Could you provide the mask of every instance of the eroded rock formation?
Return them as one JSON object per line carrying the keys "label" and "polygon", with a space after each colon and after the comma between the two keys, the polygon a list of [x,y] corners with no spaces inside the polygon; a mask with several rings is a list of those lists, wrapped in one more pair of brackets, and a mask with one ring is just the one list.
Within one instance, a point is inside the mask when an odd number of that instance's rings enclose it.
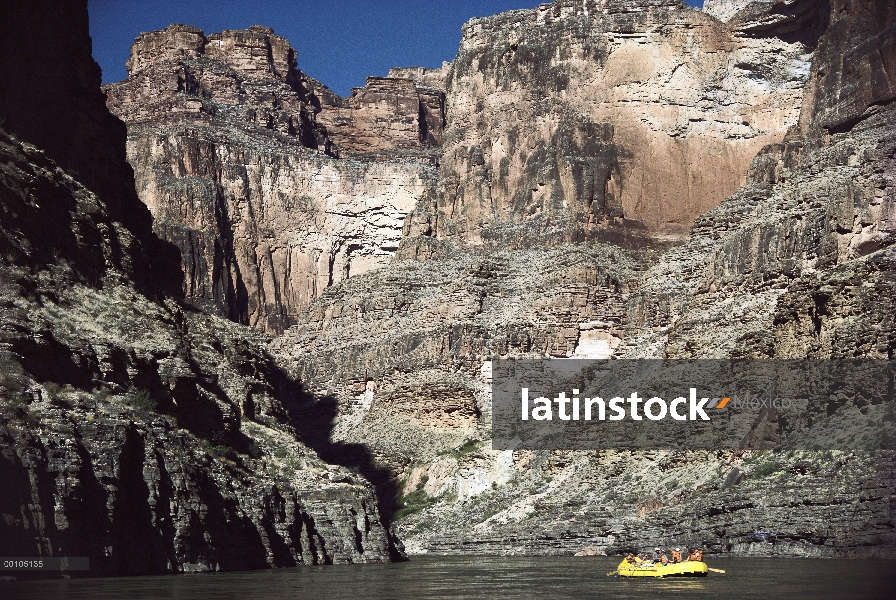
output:
{"label": "eroded rock formation", "polygon": [[386,77],[393,78],[412,79],[418,86],[422,86],[444,90],[446,89],[446,83],[451,64],[444,61],[442,67],[437,69],[431,69],[423,67],[399,67],[391,68]]}
{"label": "eroded rock formation", "polygon": [[133,45],[129,79],[106,87],[110,109],[128,123],[128,157],[135,170],[138,194],[155,216],[155,230],[180,249],[184,274],[184,292],[191,302],[275,334],[295,323],[296,315],[327,286],[385,264],[398,248],[404,217],[431,190],[435,174],[431,166],[417,161],[338,160],[329,155],[365,151],[389,159],[408,154],[429,160],[441,130],[443,92],[417,87],[407,79],[381,79],[346,102],[296,69],[295,51],[269,28],[259,27],[204,36],[197,28],[173,25],[165,30],[141,35]]}
{"label": "eroded rock formation", "polygon": [[772,28],[763,31],[726,25],[676,0],[648,2],[569,1],[469,21],[464,27],[460,51],[452,63],[447,83],[449,124],[445,136],[438,202],[419,211],[410,226],[407,255],[419,254],[431,238],[497,246],[546,245],[590,239],[614,241],[631,235],[683,236],[696,216],[712,208],[745,182],[745,173],[754,155],[766,144],[782,140],[788,128],[796,122],[815,40],[782,37]]}
{"label": "eroded rock formation", "polygon": [[[413,551],[461,553],[571,554],[587,545],[609,552],[627,551],[653,543],[695,543],[719,552],[760,555],[893,557],[896,548],[890,504],[896,480],[891,453],[689,453],[497,452],[487,449],[489,359],[507,356],[892,358],[894,327],[892,239],[894,97],[889,74],[893,72],[894,15],[888,2],[856,3],[843,0],[830,7],[824,2],[753,3],[723,23],[669,2],[613,2],[603,5],[562,2],[471,22],[448,80],[448,117],[439,191],[407,218],[401,255],[427,261],[403,261],[332,288],[313,302],[305,319],[273,343],[274,352],[317,393],[340,404],[334,437],[364,443],[404,481],[404,498],[415,503],[398,513],[400,533]],[[625,90],[645,90],[628,65],[654,64],[659,69],[642,78],[656,86],[663,62],[625,62],[616,82],[607,72],[617,51],[644,58],[656,48],[681,61],[678,71],[691,71],[687,91],[700,90],[712,64],[724,66],[720,80],[731,82],[726,101],[673,102],[670,70],[657,96],[626,102],[606,97],[617,81]],[[663,215],[663,190],[643,183],[653,177],[676,190],[682,226],[695,219],[686,243],[670,249],[654,242],[674,219]],[[695,162],[619,149],[636,138],[644,149],[692,145]],[[598,198],[594,181],[615,181],[608,165],[620,165],[616,182],[590,215],[582,198]],[[643,250],[633,251],[632,207],[644,211],[642,238],[655,240]],[[575,100],[574,92],[592,81],[566,86],[571,72],[593,76],[592,103]],[[602,223],[603,241],[582,243],[588,223]],[[626,199],[639,168],[643,206]],[[582,49],[600,50],[596,68],[586,72]],[[545,125],[523,130],[511,145],[508,128],[519,122]],[[526,97],[518,83],[537,80],[548,83]],[[544,32],[562,34],[562,43],[540,44]],[[716,199],[703,206],[689,203],[715,189]],[[520,168],[541,148],[535,171]],[[706,120],[673,125],[690,113]],[[509,156],[505,172],[493,157]],[[775,541],[753,533],[775,530]],[[523,211],[542,197],[528,220]],[[707,157],[708,147],[729,149]],[[619,237],[606,235],[615,221]]]}
{"label": "eroded rock formation", "polygon": [[412,77],[368,77],[364,87],[352,89],[352,96],[324,108],[318,116],[318,121],[326,127],[330,138],[351,156],[383,158],[406,156],[428,161],[437,165],[445,121],[444,107],[446,95],[442,89],[421,85]]}

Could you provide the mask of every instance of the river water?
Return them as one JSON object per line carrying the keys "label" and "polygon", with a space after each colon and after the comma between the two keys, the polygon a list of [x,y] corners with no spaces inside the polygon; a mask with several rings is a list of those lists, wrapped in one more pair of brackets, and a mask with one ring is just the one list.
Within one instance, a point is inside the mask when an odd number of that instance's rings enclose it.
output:
{"label": "river water", "polygon": [[419,556],[406,563],[379,565],[342,565],[228,573],[122,578],[0,582],[0,597],[4,600],[30,599],[49,600],[57,598],[94,600],[107,599],[227,599],[248,600],[329,598],[359,600],[363,599],[534,598],[545,600],[553,598],[636,598],[665,600],[677,598],[775,599],[780,598],[867,599],[896,598],[896,561],[732,558],[707,561],[709,567],[725,569],[726,574],[710,573],[706,578],[630,579],[605,575],[619,564],[618,557],[455,557]]}

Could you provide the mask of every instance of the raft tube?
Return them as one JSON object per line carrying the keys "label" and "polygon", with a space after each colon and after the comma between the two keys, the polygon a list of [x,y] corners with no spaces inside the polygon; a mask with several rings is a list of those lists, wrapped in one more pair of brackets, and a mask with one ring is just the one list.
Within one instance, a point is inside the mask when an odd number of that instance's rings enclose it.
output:
{"label": "raft tube", "polygon": [[618,567],[618,575],[625,577],[703,577],[707,575],[708,571],[708,567],[704,562],[692,561],[687,561],[679,563],[670,563],[664,566],[660,564],[647,566],[641,566],[638,564],[630,564],[623,560]]}

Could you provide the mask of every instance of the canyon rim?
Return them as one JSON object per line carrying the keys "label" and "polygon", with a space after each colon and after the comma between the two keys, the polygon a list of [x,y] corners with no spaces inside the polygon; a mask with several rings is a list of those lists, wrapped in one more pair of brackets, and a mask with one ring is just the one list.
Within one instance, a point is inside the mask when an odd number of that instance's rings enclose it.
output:
{"label": "canyon rim", "polygon": [[541,451],[491,450],[490,368],[497,358],[892,359],[896,338],[896,8],[893,0],[708,0],[701,11],[676,0],[562,0],[467,22],[457,55],[439,69],[399,66],[341,97],[301,70],[302,56],[269,26],[209,33],[183,23],[136,37],[122,82],[103,85],[91,54],[86,1],[3,7],[0,112],[0,482],[0,554],[7,556],[88,556],[93,577],[393,561],[418,553],[571,555],[584,549],[609,555],[687,539],[719,555],[896,559],[896,455],[891,451]]}

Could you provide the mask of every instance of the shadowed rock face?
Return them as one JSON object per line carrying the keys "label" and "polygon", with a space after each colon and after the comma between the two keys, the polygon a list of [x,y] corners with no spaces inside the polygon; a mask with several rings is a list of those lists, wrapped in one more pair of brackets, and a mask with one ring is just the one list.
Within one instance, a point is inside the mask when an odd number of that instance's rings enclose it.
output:
{"label": "shadowed rock face", "polygon": [[[50,2],[40,5],[4,6],[0,18],[0,67],[4,75],[4,84],[0,93],[0,127],[39,148],[50,158],[103,200],[103,218],[122,224],[134,248],[118,248],[103,258],[95,241],[104,234],[85,228],[84,237],[95,235],[91,243],[74,239],[78,235],[58,230],[60,225],[84,216],[67,214],[71,206],[51,203],[46,209],[54,214],[47,219],[38,212],[25,211],[4,215],[3,226],[9,234],[22,227],[30,235],[7,237],[10,245],[0,251],[16,253],[23,263],[34,258],[26,242],[30,239],[37,253],[49,253],[54,246],[57,255],[76,260],[85,276],[100,277],[106,268],[123,269],[136,284],[162,292],[180,288],[179,275],[172,249],[151,235],[151,215],[134,191],[132,170],[125,158],[125,126],[106,109],[100,86],[100,70],[92,58],[86,10],[70,10],[65,2]],[[52,35],[38,33],[46,30],[57,32]],[[42,24],[36,31],[32,26],[36,23]]]}
{"label": "shadowed rock face", "polygon": [[[314,450],[298,442],[290,420],[303,393],[298,383],[284,375],[263,348],[268,339],[260,332],[198,311],[180,300],[180,270],[165,257],[170,246],[151,233],[149,213],[135,194],[133,174],[126,162],[124,127],[105,108],[87,33],[87,2],[64,2],[2,6],[3,128],[0,132],[0,480],[0,554],[11,556],[89,556],[93,576],[207,571],[340,562],[386,562],[397,552],[379,515],[374,489],[355,472],[323,462]],[[195,32],[180,30],[182,49],[195,48]]]}
{"label": "shadowed rock face", "polygon": [[[745,182],[744,175],[753,156],[766,144],[779,141],[797,120],[813,46],[808,42],[726,25],[675,0],[589,2],[556,1],[533,10],[517,11],[471,21],[464,26],[461,47],[448,75],[448,126],[445,133],[438,203],[415,216],[410,235],[489,245],[539,245],[590,239],[616,239],[624,232],[650,236],[684,236],[697,215],[713,207]],[[407,244],[426,244],[425,240],[409,240]]]}
{"label": "shadowed rock face", "polygon": [[878,1],[873,2],[842,1],[832,3],[830,23],[818,48],[818,55],[807,83],[806,98],[800,118],[799,134],[810,136],[847,132],[860,122],[884,109],[896,96],[896,76],[892,67],[896,62],[896,8],[890,3]]}
{"label": "shadowed rock face", "polygon": [[[183,294],[194,304],[274,334],[294,324],[299,313],[328,286],[385,264],[398,249],[404,217],[433,186],[435,171],[425,163],[436,162],[442,122],[443,92],[417,86],[407,78],[377,79],[346,102],[296,69],[295,51],[270,29],[259,26],[207,36],[194,27],[173,25],[165,30],[141,35],[133,44],[129,79],[106,87],[109,108],[128,123],[128,159],[134,167],[138,194],[155,216],[155,231],[180,249],[184,275]],[[356,155],[366,160],[335,159],[332,154]],[[425,161],[375,161],[405,156]]]}

